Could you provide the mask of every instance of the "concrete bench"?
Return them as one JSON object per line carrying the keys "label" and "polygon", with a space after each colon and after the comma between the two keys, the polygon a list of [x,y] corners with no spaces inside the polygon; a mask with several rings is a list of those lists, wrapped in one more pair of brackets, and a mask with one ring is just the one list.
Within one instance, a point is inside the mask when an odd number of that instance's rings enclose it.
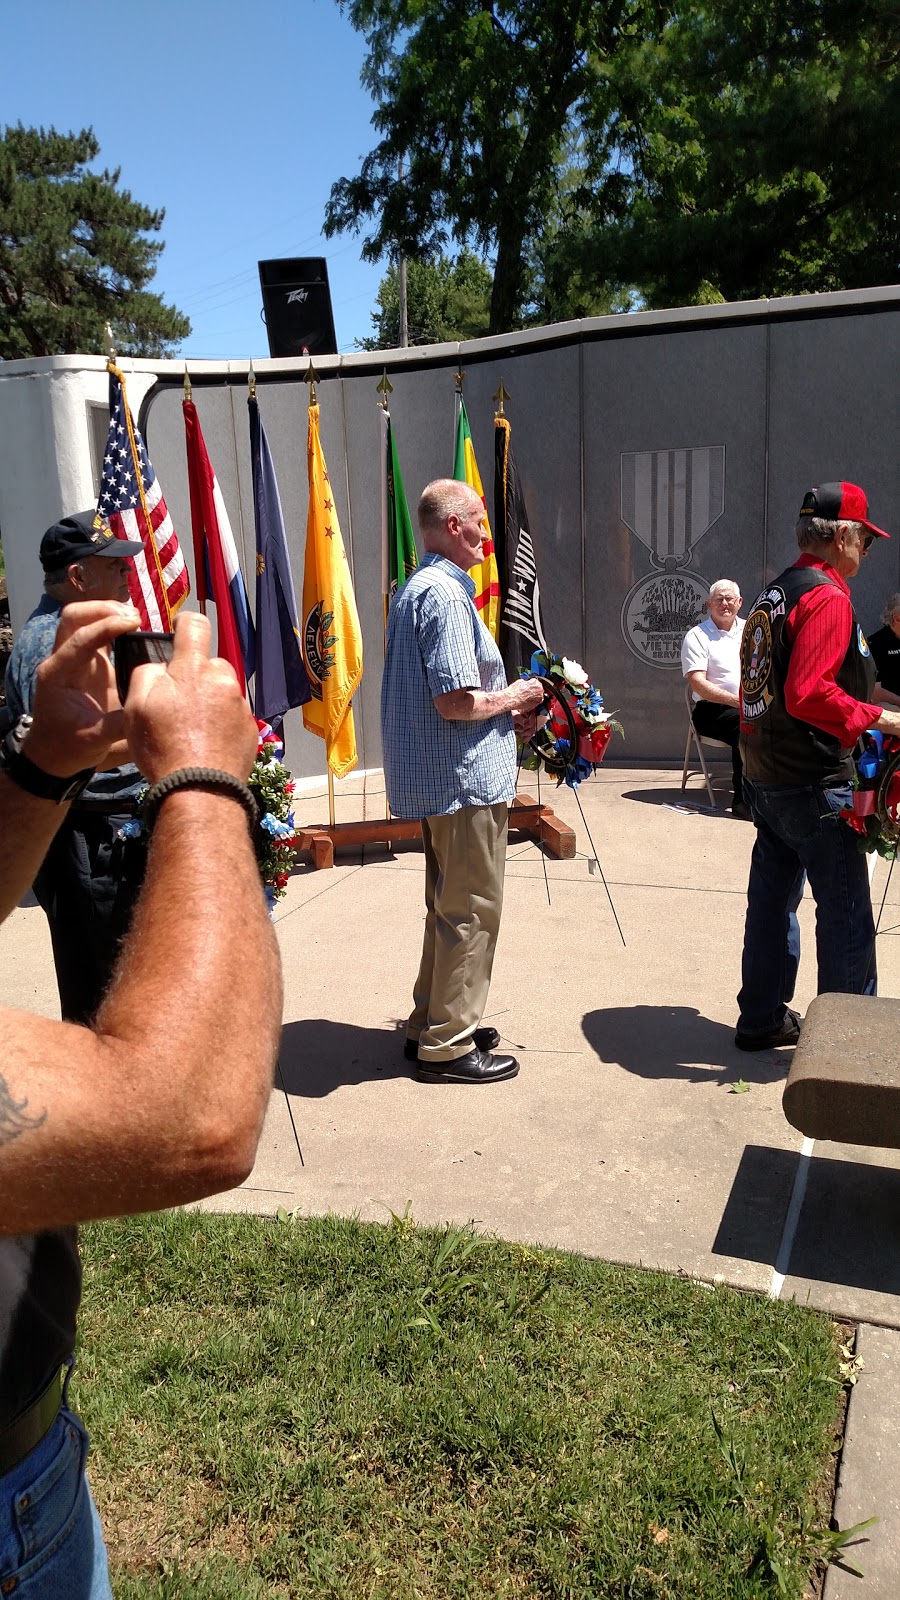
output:
{"label": "concrete bench", "polygon": [[788,1121],[806,1136],[851,1144],[900,1149],[900,1000],[840,994],[823,994],[811,1002],[783,1092],[783,1108]]}

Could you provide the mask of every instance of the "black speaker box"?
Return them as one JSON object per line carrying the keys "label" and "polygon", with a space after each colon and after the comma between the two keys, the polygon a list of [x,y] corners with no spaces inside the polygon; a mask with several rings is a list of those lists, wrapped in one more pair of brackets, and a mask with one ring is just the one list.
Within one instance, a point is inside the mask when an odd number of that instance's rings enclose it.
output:
{"label": "black speaker box", "polygon": [[293,258],[258,262],[264,315],[271,357],[301,356],[305,348],[311,356],[337,353],[326,258]]}

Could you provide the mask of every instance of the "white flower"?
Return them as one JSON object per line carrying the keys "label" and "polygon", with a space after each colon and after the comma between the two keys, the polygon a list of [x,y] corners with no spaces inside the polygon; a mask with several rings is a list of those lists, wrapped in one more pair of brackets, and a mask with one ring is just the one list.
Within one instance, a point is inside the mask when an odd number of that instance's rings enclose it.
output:
{"label": "white flower", "polygon": [[563,656],[561,663],[562,673],[567,682],[576,688],[585,688],[589,682],[588,676],[580,664]]}

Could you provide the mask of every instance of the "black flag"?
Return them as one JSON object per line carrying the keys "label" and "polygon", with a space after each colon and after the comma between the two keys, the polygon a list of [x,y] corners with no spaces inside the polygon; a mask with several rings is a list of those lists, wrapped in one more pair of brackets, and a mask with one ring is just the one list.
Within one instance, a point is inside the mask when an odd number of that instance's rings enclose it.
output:
{"label": "black flag", "polygon": [[533,651],[546,649],[534,550],[519,476],[511,450],[509,420],[504,416],[495,416],[495,492],[494,535],[501,591],[500,648],[509,681],[529,666]]}

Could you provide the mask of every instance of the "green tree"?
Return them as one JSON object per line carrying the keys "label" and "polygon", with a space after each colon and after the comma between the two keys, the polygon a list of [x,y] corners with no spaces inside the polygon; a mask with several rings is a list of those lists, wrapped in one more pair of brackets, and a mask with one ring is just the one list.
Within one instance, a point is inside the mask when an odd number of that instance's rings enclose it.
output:
{"label": "green tree", "polygon": [[579,274],[598,284],[616,281],[638,284],[646,305],[663,306],[853,288],[895,281],[900,261],[900,13],[894,0],[711,0],[681,8],[658,33],[619,53],[610,74],[620,113],[618,131],[622,181],[616,196],[609,185],[603,107],[593,148],[590,126],[586,135],[589,151],[577,217],[549,253],[548,274],[558,280]]}
{"label": "green tree", "polygon": [[363,256],[372,261],[386,255],[433,260],[451,240],[494,258],[489,331],[498,333],[521,325],[534,290],[528,261],[554,209],[560,163],[564,160],[570,126],[579,123],[590,101],[595,140],[605,140],[609,170],[615,182],[616,105],[606,91],[609,63],[626,41],[641,38],[660,10],[655,0],[384,0],[339,0],[354,26],[367,37],[368,51],[362,77],[377,103],[373,123],[381,138],[354,179],[343,178],[332,187],[324,221],[327,235],[373,223],[363,242]]}
{"label": "green tree", "polygon": [[119,187],[120,170],[95,172],[88,169],[99,153],[99,144],[91,129],[69,134],[19,125],[0,131],[0,359],[68,353],[105,353],[107,346],[105,323],[111,324],[118,351],[135,356],[157,357],[169,354],[191,332],[188,318],[148,290],[163,243],[144,236],[160,230],[165,211],[148,209]]}
{"label": "green tree", "polygon": [[[411,345],[463,340],[480,337],[488,332],[492,278],[490,268],[473,253],[463,250],[454,261],[442,254],[435,262],[411,261],[407,264],[407,310],[408,338]],[[396,348],[400,342],[399,274],[396,265],[391,265],[380,284],[372,319],[374,334],[359,341],[359,348],[370,350]]]}

